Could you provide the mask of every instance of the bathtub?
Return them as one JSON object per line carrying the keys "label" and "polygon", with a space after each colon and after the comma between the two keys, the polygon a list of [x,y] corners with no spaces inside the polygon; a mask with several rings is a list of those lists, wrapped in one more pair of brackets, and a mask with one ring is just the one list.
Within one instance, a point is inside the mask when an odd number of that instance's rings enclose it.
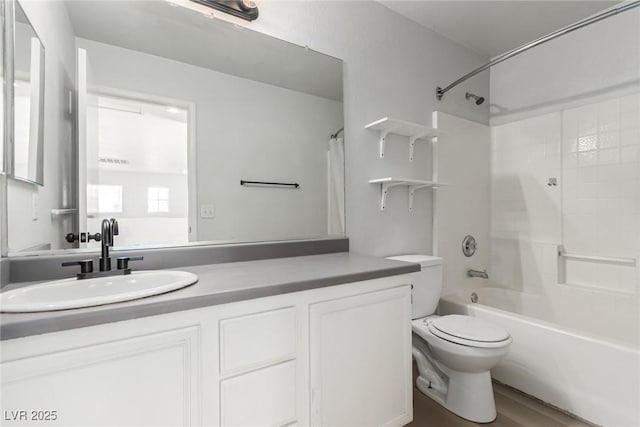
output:
{"label": "bathtub", "polygon": [[[579,311],[579,302],[572,298],[567,301],[566,295],[536,295],[500,288],[488,287],[475,290],[477,302],[471,303],[472,292],[456,293],[444,296],[440,299],[439,314],[466,314],[482,318],[500,325],[510,333],[514,340],[509,353],[492,372],[492,377],[497,380],[593,423],[605,426],[640,426],[640,353],[638,343],[638,314],[636,309],[626,313],[621,313],[613,319],[598,319],[591,306]],[[605,325],[611,325],[612,338],[605,338],[592,330],[609,332]],[[580,325],[591,326],[600,325],[600,329],[581,330]]]}

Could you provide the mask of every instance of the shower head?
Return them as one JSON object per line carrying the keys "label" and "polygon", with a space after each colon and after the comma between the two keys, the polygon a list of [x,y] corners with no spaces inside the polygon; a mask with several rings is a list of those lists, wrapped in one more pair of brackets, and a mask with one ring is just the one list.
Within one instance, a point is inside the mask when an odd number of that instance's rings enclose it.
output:
{"label": "shower head", "polygon": [[465,96],[465,99],[467,99],[471,98],[475,100],[475,104],[477,105],[481,105],[485,100],[485,98],[483,97],[478,96],[474,94],[467,92]]}

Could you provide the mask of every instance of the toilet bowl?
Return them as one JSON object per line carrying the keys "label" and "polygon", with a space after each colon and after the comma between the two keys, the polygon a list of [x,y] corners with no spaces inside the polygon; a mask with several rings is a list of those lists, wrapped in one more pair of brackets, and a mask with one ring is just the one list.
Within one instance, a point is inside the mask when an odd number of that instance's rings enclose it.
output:
{"label": "toilet bowl", "polygon": [[441,316],[435,314],[442,287],[442,258],[423,255],[403,255],[389,258],[397,260],[421,264],[421,271],[412,274],[412,318],[413,344],[412,353],[417,365],[419,375],[416,382],[418,390],[457,415],[471,421],[485,423],[493,421],[496,417],[496,412],[491,380],[490,371],[508,352],[512,339],[506,330],[482,319],[460,314]]}
{"label": "toilet bowl", "polygon": [[[509,334],[502,329],[478,318],[460,315],[438,316],[434,315],[412,321],[413,339],[413,355],[418,367],[419,376],[416,385],[419,390],[452,412],[471,421],[484,423],[493,421],[496,417],[496,412],[490,375],[490,371],[508,352],[511,341]],[[465,326],[463,328],[449,329],[452,324]]]}

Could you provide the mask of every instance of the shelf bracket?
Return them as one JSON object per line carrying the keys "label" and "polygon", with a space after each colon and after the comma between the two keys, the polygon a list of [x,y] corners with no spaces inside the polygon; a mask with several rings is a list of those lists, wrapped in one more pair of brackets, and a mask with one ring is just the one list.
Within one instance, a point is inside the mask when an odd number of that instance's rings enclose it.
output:
{"label": "shelf bracket", "polygon": [[379,157],[382,158],[384,157],[386,141],[386,137],[395,130],[395,126],[390,128],[386,129],[380,131],[379,148]]}
{"label": "shelf bracket", "polygon": [[380,204],[381,211],[384,211],[386,204],[387,197],[388,191],[389,189],[394,187],[404,185],[401,183],[382,183],[381,186],[381,206]]}
{"label": "shelf bracket", "polygon": [[429,187],[433,188],[437,188],[431,185],[413,185],[408,187],[409,191],[409,209],[410,213],[413,209],[413,206],[414,194],[416,190]]}
{"label": "shelf bracket", "polygon": [[[431,135],[431,132],[425,132],[409,137],[409,161],[413,163],[414,157],[415,144],[418,139],[421,139]],[[436,142],[434,141],[438,137],[433,137],[431,138],[432,142]]]}
{"label": "shelf bracket", "polygon": [[413,136],[409,138],[409,161],[412,162],[413,162],[414,158],[414,153],[416,140],[420,137],[417,136]]}

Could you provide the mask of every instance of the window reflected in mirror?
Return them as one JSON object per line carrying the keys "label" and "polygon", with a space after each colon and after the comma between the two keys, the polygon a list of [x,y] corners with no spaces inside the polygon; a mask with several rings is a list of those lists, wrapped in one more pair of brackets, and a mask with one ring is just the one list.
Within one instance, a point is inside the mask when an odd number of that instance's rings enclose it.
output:
{"label": "window reflected in mirror", "polygon": [[[160,104],[138,99],[102,95],[93,93],[88,110],[87,134],[94,136],[87,139],[87,207],[86,218],[89,231],[99,229],[101,220],[106,217],[117,217],[120,229],[118,244],[128,246],[140,244],[183,244],[189,242],[188,205],[188,110],[174,105]],[[92,242],[87,247],[100,247],[100,243]]]}

